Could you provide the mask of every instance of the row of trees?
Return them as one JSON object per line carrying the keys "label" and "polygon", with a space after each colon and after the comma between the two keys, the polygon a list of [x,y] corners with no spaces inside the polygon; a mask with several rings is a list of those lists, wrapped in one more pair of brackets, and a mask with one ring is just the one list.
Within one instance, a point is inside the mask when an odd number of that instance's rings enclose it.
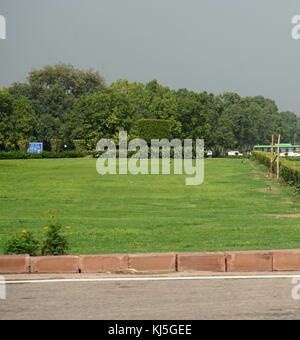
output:
{"label": "row of trees", "polygon": [[214,150],[237,148],[241,150],[251,149],[255,144],[269,144],[271,135],[279,133],[283,136],[285,142],[300,143],[300,118],[292,112],[279,112],[274,101],[261,96],[243,98],[234,93],[225,93],[221,95],[214,95],[206,92],[198,93],[186,89],[174,90],[161,85],[155,80],[148,83],[130,83],[126,80],[119,80],[107,86],[103,78],[98,72],[78,70],[69,65],[59,64],[31,72],[26,83],[15,83],[10,87],[0,91],[0,150],[16,150],[21,140],[26,140],[44,142],[46,148],[50,146],[50,140],[60,139],[72,149],[72,140],[84,140],[87,149],[93,149],[100,138],[116,138],[120,130],[127,130],[132,138],[137,137],[137,121],[142,118],[157,119],[166,119],[172,121],[172,134],[174,138],[205,138],[206,147]]}

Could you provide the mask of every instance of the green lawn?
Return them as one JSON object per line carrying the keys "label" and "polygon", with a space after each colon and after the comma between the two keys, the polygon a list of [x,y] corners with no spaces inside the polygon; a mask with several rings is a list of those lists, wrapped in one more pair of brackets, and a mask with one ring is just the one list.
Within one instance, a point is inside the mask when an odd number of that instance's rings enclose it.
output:
{"label": "green lawn", "polygon": [[122,253],[126,252],[213,251],[266,249],[287,249],[300,247],[300,218],[268,217],[264,214],[293,214],[300,213],[299,200],[294,197],[291,191],[282,187],[266,178],[264,168],[249,160],[206,160],[205,182],[202,186],[190,187],[184,185],[185,176],[101,176],[96,173],[95,165],[97,161],[90,159],[73,159],[51,160],[33,160],[0,161],[0,253],[4,252],[4,244],[8,236],[23,229],[35,232],[38,237],[43,237],[44,227],[50,224],[45,211],[58,211],[61,222],[66,226],[73,226],[69,233],[72,254]]}

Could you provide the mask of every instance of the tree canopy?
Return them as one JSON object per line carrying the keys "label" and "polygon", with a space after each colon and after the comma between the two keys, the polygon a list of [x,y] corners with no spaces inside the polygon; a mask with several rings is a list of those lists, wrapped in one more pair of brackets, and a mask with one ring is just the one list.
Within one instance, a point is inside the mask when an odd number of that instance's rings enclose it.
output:
{"label": "tree canopy", "polygon": [[244,98],[235,93],[225,93],[218,95],[205,92],[198,93],[187,89],[174,90],[160,84],[155,80],[146,83],[130,82],[126,80],[119,80],[107,86],[102,76],[93,70],[81,71],[70,65],[58,64],[30,72],[25,83],[14,83],[8,88],[0,91],[0,150],[16,150],[20,140],[45,142],[45,148],[50,147],[51,139],[59,139],[72,148],[72,140],[84,140],[87,149],[93,149],[100,138],[116,138],[120,130],[126,130],[132,138],[138,137],[138,129],[137,122],[142,119],[155,119],[166,120],[170,122],[172,137],[181,139],[188,138],[194,139],[205,138],[206,148],[219,149],[237,148],[242,151],[251,149],[255,144],[269,144],[272,134],[281,133],[284,142],[300,144],[300,118],[293,112],[279,112],[276,102],[262,96]]}

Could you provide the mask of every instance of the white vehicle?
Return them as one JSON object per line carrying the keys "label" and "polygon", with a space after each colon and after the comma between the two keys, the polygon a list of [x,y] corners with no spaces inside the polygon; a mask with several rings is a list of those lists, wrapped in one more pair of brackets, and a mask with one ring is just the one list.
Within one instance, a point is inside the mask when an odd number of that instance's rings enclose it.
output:
{"label": "white vehicle", "polygon": [[300,157],[300,154],[298,153],[292,152],[289,152],[285,153],[280,153],[280,157],[287,157],[285,156],[292,157]]}
{"label": "white vehicle", "polygon": [[210,157],[214,156],[213,155],[213,152],[210,150],[207,151],[207,156]]}
{"label": "white vehicle", "polygon": [[242,154],[238,151],[229,151],[228,154],[228,156],[243,156],[243,154]]}

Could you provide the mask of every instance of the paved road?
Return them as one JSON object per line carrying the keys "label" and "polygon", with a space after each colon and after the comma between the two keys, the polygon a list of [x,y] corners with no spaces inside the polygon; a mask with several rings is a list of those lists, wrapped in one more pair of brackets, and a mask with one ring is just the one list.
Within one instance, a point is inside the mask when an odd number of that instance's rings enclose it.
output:
{"label": "paved road", "polygon": [[0,300],[0,319],[48,319],[68,319],[135,320],[188,320],[211,319],[300,319],[300,300],[293,300],[291,296],[292,288],[292,278],[253,279],[232,279],[188,280],[137,281],[81,282],[58,282],[15,284],[7,284],[7,300]]}

